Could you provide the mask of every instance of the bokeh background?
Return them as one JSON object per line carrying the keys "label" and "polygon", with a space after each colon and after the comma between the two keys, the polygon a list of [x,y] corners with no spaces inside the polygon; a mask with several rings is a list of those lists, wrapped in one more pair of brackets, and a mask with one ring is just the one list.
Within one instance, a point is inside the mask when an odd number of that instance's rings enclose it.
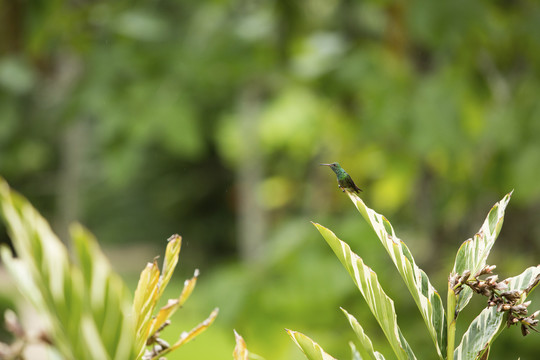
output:
{"label": "bokeh background", "polygon": [[[333,173],[318,163],[339,161],[354,178],[367,205],[386,215],[446,299],[446,280],[459,244],[477,231],[491,206],[514,188],[503,229],[489,260],[504,279],[540,262],[540,3],[536,1],[328,0],[141,0],[137,1],[47,0],[1,0],[0,5],[0,175],[25,196],[49,219],[59,236],[67,242],[67,224],[78,219],[95,233],[112,262],[133,289],[144,264],[163,252],[168,236],[178,232],[184,239],[179,268],[169,296],[177,296],[183,282],[197,267],[202,271],[195,293],[164,336],[171,340],[206,317],[215,305],[222,311],[211,329],[168,359],[230,359],[234,344],[233,327],[243,335],[250,350],[268,359],[300,359],[304,358],[283,330],[289,328],[306,333],[337,358],[350,358],[348,341],[356,338],[338,307],[344,307],[361,321],[380,352],[391,354],[370,312],[344,269],[309,221],[318,222],[332,229],[377,271],[385,289],[396,301],[400,327],[421,360],[436,355],[418,312],[381,245],[347,198],[338,190]],[[501,334],[492,351],[492,359],[536,359],[540,342],[535,332],[524,339],[516,327]],[[484,299],[477,299],[460,317],[459,330],[484,307]],[[2,307],[18,302],[12,285],[2,280]],[[1,242],[9,241],[2,224]],[[540,309],[538,293],[532,307]]]}

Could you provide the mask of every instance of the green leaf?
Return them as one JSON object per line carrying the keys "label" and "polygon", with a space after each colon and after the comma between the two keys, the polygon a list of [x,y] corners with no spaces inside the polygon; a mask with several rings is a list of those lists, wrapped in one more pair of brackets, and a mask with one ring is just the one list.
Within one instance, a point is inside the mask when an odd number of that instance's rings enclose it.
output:
{"label": "green leaf", "polygon": [[384,333],[398,359],[416,359],[412,350],[399,329],[393,301],[389,298],[383,290],[379,282],[376,274],[372,269],[365,265],[362,259],[350,249],[349,245],[337,238],[335,234],[328,229],[319,224],[313,223],[332,249],[349,273],[362,294],[371,311],[375,317]]}
{"label": "green leaf", "polygon": [[18,256],[15,260],[7,248],[2,249],[1,256],[21,292],[36,308],[46,321],[46,327],[54,345],[65,359],[89,360],[93,359],[118,360],[133,358],[133,337],[132,320],[130,316],[129,301],[124,283],[111,269],[95,240],[79,226],[74,231],[76,253],[79,264],[71,262],[66,248],[53,232],[45,219],[21,196],[10,190],[6,182],[0,179],[0,206],[7,225],[8,231]]}
{"label": "green leaf", "polygon": [[[480,229],[473,237],[465,241],[460,247],[457,252],[453,270],[453,274],[462,274],[465,270],[469,270],[473,276],[486,265],[487,258],[502,226],[506,207],[511,197],[512,193],[511,191],[500,201],[493,206]],[[472,296],[472,290],[466,286],[459,294],[455,313],[459,313],[468,303]]]}
{"label": "green leaf", "polygon": [[[96,334],[103,344],[104,349],[116,349],[112,358],[120,360],[131,355],[133,344],[133,327],[130,301],[127,288],[120,277],[113,270],[108,260],[101,250],[95,237],[81,225],[76,223],[72,225],[70,229],[75,249],[76,259],[80,265],[81,273],[83,280],[83,296],[85,309],[89,309],[88,314],[89,318],[87,328],[95,327]],[[93,347],[95,342],[89,342],[86,346]]]}
{"label": "green leaf", "polygon": [[291,337],[296,344],[304,353],[309,360],[336,360],[335,358],[325,352],[320,345],[316,343],[311,339],[305,335],[301,333],[294,331],[286,329],[287,332]]}
{"label": "green leaf", "polygon": [[374,350],[373,345],[371,341],[364,331],[362,327],[354,316],[348,313],[345,309],[341,308],[344,313],[349,321],[350,324],[357,336],[360,342],[361,346],[359,349],[353,348],[353,353],[358,352],[360,357],[358,358],[365,360],[369,359],[378,360],[384,360],[384,356],[380,353]]}
{"label": "green leaf", "polygon": [[391,224],[384,216],[367,207],[363,201],[354,193],[347,192],[350,198],[364,218],[373,229],[394,263],[419,309],[440,358],[444,358],[446,351],[447,336],[446,332],[445,315],[443,304],[439,294],[430,282],[426,273],[417,266],[411,253],[405,243],[397,237]]}
{"label": "green leaf", "polygon": [[[497,311],[496,307],[487,307],[473,321],[463,336],[461,343],[456,349],[454,353],[454,360],[462,360],[475,359],[481,355],[486,348],[490,346],[495,338],[501,330],[501,326],[504,318],[504,313]],[[524,291],[522,302],[526,298],[538,283],[540,279],[540,264],[539,266],[527,268],[524,272],[517,276],[506,279],[508,286],[508,291],[513,290]]]}

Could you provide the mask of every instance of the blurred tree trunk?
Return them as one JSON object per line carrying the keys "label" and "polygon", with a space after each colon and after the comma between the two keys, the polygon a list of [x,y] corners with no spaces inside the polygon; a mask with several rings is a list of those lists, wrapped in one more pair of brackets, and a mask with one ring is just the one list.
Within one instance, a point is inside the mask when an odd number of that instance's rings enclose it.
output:
{"label": "blurred tree trunk", "polygon": [[[79,207],[81,173],[86,144],[88,128],[85,115],[80,114],[64,123],[63,127],[59,129],[59,167],[57,176],[56,203],[56,211],[54,225],[55,231],[61,240],[69,245],[69,225],[79,218]],[[51,76],[52,80],[48,87],[49,93],[47,97],[43,97],[50,108],[59,105],[70,93],[83,72],[83,65],[81,61],[75,54],[69,53],[60,54],[53,68],[55,69]],[[61,117],[61,112],[56,115]]]}
{"label": "blurred tree trunk", "polygon": [[256,261],[260,256],[265,235],[267,216],[258,199],[258,187],[263,178],[263,159],[259,142],[258,121],[261,104],[260,94],[257,88],[253,86],[248,86],[241,95],[239,101],[239,114],[238,119],[242,142],[241,146],[243,147],[237,168],[237,191],[239,211],[238,222],[239,244],[240,255],[243,262],[248,263]]}
{"label": "blurred tree trunk", "polygon": [[61,162],[58,175],[58,182],[56,219],[55,228],[56,232],[62,241],[69,245],[69,225],[79,219],[79,211],[80,207],[79,203],[80,193],[81,171],[84,160],[84,152],[87,127],[83,119],[79,119],[68,125],[61,137],[60,152],[60,160]]}
{"label": "blurred tree trunk", "polygon": [[0,0],[0,54],[12,53],[16,53],[22,50],[23,46],[22,44],[23,34],[23,25],[22,23],[23,19],[24,5],[23,1],[11,0]]}

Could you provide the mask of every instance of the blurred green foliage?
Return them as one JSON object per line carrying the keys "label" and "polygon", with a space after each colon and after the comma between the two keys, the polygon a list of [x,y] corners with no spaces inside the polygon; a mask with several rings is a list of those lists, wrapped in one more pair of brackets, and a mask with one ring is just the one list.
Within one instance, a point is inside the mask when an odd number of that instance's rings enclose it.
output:
{"label": "blurred green foliage", "polygon": [[[189,258],[183,268],[189,276],[197,266],[212,284],[238,284],[234,296],[226,286],[217,296],[211,286],[198,299],[222,310],[209,335],[222,325],[227,337],[227,355],[234,349],[233,326],[243,335],[251,350],[272,359],[274,349],[286,358],[298,352],[285,333],[273,329],[293,328],[316,338],[329,353],[349,357],[349,349],[334,349],[333,339],[351,334],[337,307],[346,304],[363,325],[370,319],[352,287],[335,280],[340,268],[307,222],[313,220],[344,231],[338,234],[366,259],[382,259],[376,243],[336,187],[334,177],[316,164],[339,160],[363,190],[367,204],[388,215],[425,270],[440,289],[448,274],[440,272],[449,265],[457,246],[476,231],[486,208],[514,187],[515,191],[493,261],[510,277],[526,264],[536,264],[540,251],[540,226],[537,220],[540,203],[540,142],[536,139],[540,129],[540,3],[530,0],[509,2],[352,0],[170,1],[0,0],[0,173],[53,223],[62,238],[70,220],[81,220],[104,243],[132,244],[159,241],[174,233],[182,233]],[[382,279],[396,276],[385,262],[369,261]],[[528,342],[518,343],[521,358],[529,357]],[[499,340],[501,357],[515,341]],[[275,249],[274,260],[267,260],[267,249]],[[238,253],[245,254],[242,264],[234,263]]]}

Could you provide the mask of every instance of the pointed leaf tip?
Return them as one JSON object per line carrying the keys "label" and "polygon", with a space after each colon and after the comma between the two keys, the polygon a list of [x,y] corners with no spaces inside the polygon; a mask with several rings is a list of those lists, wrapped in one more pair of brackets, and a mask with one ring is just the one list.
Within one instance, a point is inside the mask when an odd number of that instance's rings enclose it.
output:
{"label": "pointed leaf tip", "polygon": [[233,358],[236,360],[247,360],[249,356],[249,352],[247,348],[246,344],[242,336],[234,329],[233,330],[236,344],[233,353]]}
{"label": "pointed leaf tip", "polygon": [[296,344],[302,351],[308,359],[313,360],[336,360],[336,359],[324,351],[321,346],[305,335],[296,331],[285,329],[289,335]]}

